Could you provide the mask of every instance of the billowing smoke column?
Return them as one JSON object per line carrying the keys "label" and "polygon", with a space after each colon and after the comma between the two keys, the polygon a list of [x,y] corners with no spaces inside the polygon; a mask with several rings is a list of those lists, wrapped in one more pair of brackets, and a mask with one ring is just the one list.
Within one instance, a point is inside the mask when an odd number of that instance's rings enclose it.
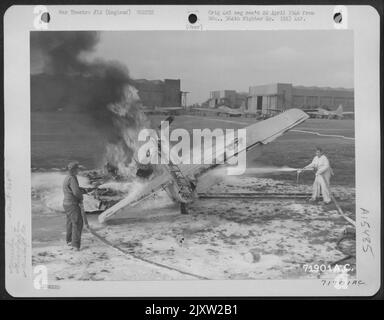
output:
{"label": "billowing smoke column", "polygon": [[57,82],[61,94],[48,90],[41,85],[33,87],[33,91],[44,93],[48,108],[73,108],[77,111],[86,113],[91,116],[95,123],[95,128],[103,131],[109,143],[106,148],[106,161],[120,169],[119,171],[128,174],[128,168],[135,146],[136,136],[139,130],[144,127],[149,127],[149,122],[141,110],[141,103],[134,86],[134,82],[129,76],[128,69],[120,63],[100,60],[90,61],[86,59],[87,54],[91,53],[99,41],[99,32],[79,31],[65,31],[55,32],[46,31],[44,32],[31,32],[31,65],[37,62],[33,60],[38,60],[41,66],[40,73],[49,77],[49,81]]}

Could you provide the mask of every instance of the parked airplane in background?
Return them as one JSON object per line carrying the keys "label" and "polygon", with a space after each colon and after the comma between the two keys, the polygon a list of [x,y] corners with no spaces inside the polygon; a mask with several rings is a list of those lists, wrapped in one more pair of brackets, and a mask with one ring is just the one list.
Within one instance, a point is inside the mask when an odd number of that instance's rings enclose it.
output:
{"label": "parked airplane in background", "polygon": [[338,105],[340,106],[335,110],[334,111],[330,110],[327,110],[323,108],[318,108],[317,110],[311,111],[310,111],[305,112],[311,116],[309,117],[316,118],[324,118],[331,119],[335,118],[338,119],[342,119],[344,115],[350,114],[354,114],[354,112],[343,112],[343,108],[342,105]]}
{"label": "parked airplane in background", "polygon": [[223,114],[227,116],[231,116],[238,117],[242,116],[243,113],[244,115],[244,111],[242,109],[238,108],[236,109],[228,107],[223,105],[217,108],[218,114],[218,115]]}

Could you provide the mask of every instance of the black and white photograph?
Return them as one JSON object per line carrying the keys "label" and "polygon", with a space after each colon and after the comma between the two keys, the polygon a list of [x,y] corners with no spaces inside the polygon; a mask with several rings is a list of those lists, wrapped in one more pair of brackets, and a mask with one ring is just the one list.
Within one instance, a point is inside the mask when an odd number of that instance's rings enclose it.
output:
{"label": "black and white photograph", "polygon": [[[370,295],[377,289],[380,253],[380,187],[378,47],[377,16],[368,7],[359,13],[356,8],[346,6],[51,6],[27,6],[10,9],[5,18],[5,124],[6,254],[7,288],[16,295],[53,296],[151,296]],[[18,28],[12,28],[16,18],[27,22]],[[367,23],[362,25],[358,14],[365,14]]]}
{"label": "black and white photograph", "polygon": [[[210,279],[277,279],[330,278],[335,266],[348,269],[349,276],[355,276],[355,169],[353,59],[353,34],[348,31],[271,31],[190,33],[179,31],[145,32],[31,31],[31,140],[33,264],[47,266],[49,276],[63,281]],[[218,146],[219,135],[225,135],[228,129],[246,128],[246,166],[241,174],[227,175],[227,162],[206,164],[202,161],[177,164],[173,161],[144,164],[140,161],[138,136],[141,130],[152,129],[159,133],[154,145],[163,143],[160,126],[168,122],[173,141],[169,142],[171,153],[177,142],[185,144],[185,132],[193,152],[199,138],[204,153]],[[213,160],[223,155],[216,148]],[[195,135],[196,130],[202,131],[201,137]]]}

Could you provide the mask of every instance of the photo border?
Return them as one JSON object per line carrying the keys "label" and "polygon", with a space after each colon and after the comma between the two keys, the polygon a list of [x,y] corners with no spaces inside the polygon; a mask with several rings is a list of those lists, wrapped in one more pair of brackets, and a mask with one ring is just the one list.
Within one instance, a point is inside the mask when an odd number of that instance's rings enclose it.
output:
{"label": "photo border", "polygon": [[[380,88],[379,90],[378,82],[376,85],[375,81],[372,82],[368,81],[366,90],[368,90],[368,92],[371,92],[373,88],[371,87],[376,87],[374,91],[377,92],[373,95],[377,95],[375,102],[372,104],[367,103],[369,104],[367,105],[375,105],[380,106],[379,93]],[[366,94],[365,90],[362,94],[360,87],[355,85],[355,106],[362,105],[357,101],[364,101],[365,105],[367,102],[365,98],[365,102],[364,97]],[[7,32],[9,31],[5,28],[7,27],[6,20],[4,20],[4,31],[5,59],[7,59],[7,42],[9,45],[9,39],[11,33],[12,35],[12,32]],[[4,73],[5,87],[4,86],[5,92],[4,91],[5,95],[4,94],[5,100],[5,106],[9,101],[8,102],[6,94],[8,91],[8,97],[9,95],[9,88],[10,90],[9,84],[7,77],[7,73]],[[382,278],[381,276],[379,286],[376,288],[371,289],[372,292],[368,292],[367,296],[371,296],[374,294],[378,291],[380,287],[380,283],[382,282]],[[376,238],[376,242],[378,238],[378,243],[381,244],[380,240],[382,240],[382,238],[380,238],[381,230],[378,231],[378,233],[376,229],[375,234]],[[375,132],[376,132],[380,131],[380,123],[379,123],[378,127],[376,122],[376,126],[373,126],[369,128],[370,129]],[[377,111],[381,111],[379,110],[374,110],[373,113],[375,117],[371,116],[370,120],[371,119],[377,120],[380,119],[380,114],[377,118]],[[358,166],[356,164],[356,191],[358,188],[357,189],[358,180],[358,173],[357,175],[358,170]],[[5,60],[5,66],[4,70],[7,71],[6,68],[10,68],[9,60]],[[374,18],[370,19],[361,19],[362,23],[368,21],[372,22],[376,19],[377,20],[377,18]],[[5,123],[5,136],[6,140],[4,141],[8,141],[6,135],[8,131],[7,128],[7,123]],[[21,50],[22,54],[24,57],[18,57],[22,60],[24,60],[25,56],[26,52],[23,50]],[[21,97],[25,99],[26,101],[26,96],[29,98],[29,93],[28,95],[24,95],[23,95],[19,93]],[[353,295],[358,295],[362,293],[356,292],[349,292]],[[7,116],[8,116],[6,108],[5,109],[5,121],[7,120]],[[368,265],[368,269],[369,267],[371,262],[367,260],[365,266]],[[53,290],[52,294],[46,295],[48,297],[55,296]],[[359,115],[359,112],[356,112],[356,118],[357,118],[361,119]],[[17,27],[18,31],[26,31],[24,30],[20,30],[23,29],[19,26]],[[189,284],[189,283],[194,280],[189,280],[187,281],[181,281]],[[264,280],[243,280],[249,282],[250,281],[262,281]],[[7,175],[5,175],[5,183],[7,187]],[[13,176],[12,175],[11,181],[17,181],[17,179],[13,178]],[[15,293],[11,291],[15,289],[14,287],[13,289],[8,291],[10,294]],[[381,204],[379,199],[379,210],[381,210]],[[233,283],[239,281],[237,280],[229,280]],[[286,280],[270,280],[273,281],[277,281],[281,282]],[[357,77],[356,72],[356,68],[355,69],[355,82]],[[6,200],[9,194],[5,193],[5,198]],[[215,282],[217,281],[215,280],[209,280],[210,283]],[[364,175],[366,175],[368,170],[364,170]],[[379,225],[381,226],[382,222],[379,218]],[[101,282],[105,287],[106,282],[105,281]],[[356,134],[356,138],[359,129],[357,127]],[[30,170],[30,166],[27,167],[29,168],[23,168],[23,170],[26,169]],[[218,283],[213,285],[217,285],[220,288],[220,284]],[[367,7],[372,9],[368,9],[371,10],[376,10],[371,7]],[[377,141],[374,142],[377,147],[380,142],[377,145]],[[240,286],[244,286],[244,284],[238,283]],[[35,296],[34,294],[28,295],[27,293],[27,296]],[[236,292],[236,295],[242,293],[240,292]],[[22,289],[18,287],[17,286],[16,290]],[[344,296],[348,296],[351,294],[347,294],[345,295],[341,295]],[[369,62],[370,59],[366,59],[367,61],[365,62]],[[378,60],[379,57],[373,57]],[[364,126],[364,129],[369,129],[365,126]],[[364,145],[365,149],[367,146],[365,143]],[[45,296],[45,295],[36,295],[36,296]],[[9,13],[9,9],[5,14]],[[8,15],[6,15],[4,19],[6,19]],[[13,38],[13,42],[15,42],[15,38]],[[27,75],[29,79],[29,71]],[[358,207],[358,203],[356,203],[356,207]],[[376,250],[377,254],[380,250]],[[225,281],[229,281],[227,280],[223,280],[219,282]],[[7,290],[11,288],[7,286]],[[218,289],[218,291],[223,291],[221,290],[223,289]],[[296,280],[288,280],[291,281],[298,281]],[[355,40],[355,47],[356,45],[356,38]],[[29,49],[28,51],[28,58],[29,56]],[[382,251],[382,247],[380,247],[381,252]],[[380,270],[380,263],[378,269]],[[201,290],[205,293],[207,291]],[[25,151],[29,151],[29,147],[28,150],[23,150]],[[379,23],[382,23],[381,19]],[[23,83],[25,84],[25,78]],[[357,96],[359,96],[359,99],[357,99]],[[29,108],[29,102],[28,104],[28,110]],[[355,111],[359,111],[357,109],[357,107]],[[30,161],[30,158],[28,158],[28,161]],[[7,170],[5,170],[5,173],[7,173]],[[375,270],[375,271],[377,275],[377,270]],[[149,281],[143,281],[147,283]],[[234,284],[231,284],[231,286],[234,286]],[[169,291],[172,288],[168,288]],[[5,155],[8,156],[7,152]],[[377,21],[375,23],[378,25]],[[356,157],[357,155],[358,151],[357,153],[356,151]],[[380,180],[379,182],[379,187],[380,185]],[[380,38],[380,33],[379,36],[379,40]],[[356,62],[355,61],[355,66],[356,66]],[[176,280],[171,280],[174,281],[178,281]],[[24,78],[24,74],[23,72],[23,76]],[[381,74],[378,76],[381,76],[382,72]],[[371,126],[371,122],[367,122],[370,123]],[[16,176],[17,178],[20,176]],[[145,294],[142,296],[146,296]],[[21,55],[21,52],[20,54],[17,55]],[[368,79],[372,80],[371,78]],[[25,43],[22,44],[25,45]],[[375,222],[377,222],[376,219]],[[164,288],[161,289],[164,290]],[[380,15],[379,18],[380,20]],[[20,38],[19,41],[21,40]],[[382,64],[381,67],[382,69]],[[382,85],[381,88],[382,90]],[[28,127],[29,129],[29,124]],[[29,190],[30,192],[30,187]],[[380,272],[379,275],[380,277]],[[17,282],[19,281],[18,279]],[[111,282],[114,283],[116,282]],[[242,290],[244,289],[243,287]],[[34,292],[29,292],[32,293]],[[338,295],[340,294],[335,294]]]}

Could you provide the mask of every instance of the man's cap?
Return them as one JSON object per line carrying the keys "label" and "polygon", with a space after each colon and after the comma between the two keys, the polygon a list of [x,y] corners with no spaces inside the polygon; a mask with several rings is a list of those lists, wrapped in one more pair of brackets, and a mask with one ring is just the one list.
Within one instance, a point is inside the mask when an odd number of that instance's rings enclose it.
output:
{"label": "man's cap", "polygon": [[74,169],[75,168],[79,168],[79,163],[77,161],[73,161],[71,162],[67,165],[67,169],[70,170]]}

